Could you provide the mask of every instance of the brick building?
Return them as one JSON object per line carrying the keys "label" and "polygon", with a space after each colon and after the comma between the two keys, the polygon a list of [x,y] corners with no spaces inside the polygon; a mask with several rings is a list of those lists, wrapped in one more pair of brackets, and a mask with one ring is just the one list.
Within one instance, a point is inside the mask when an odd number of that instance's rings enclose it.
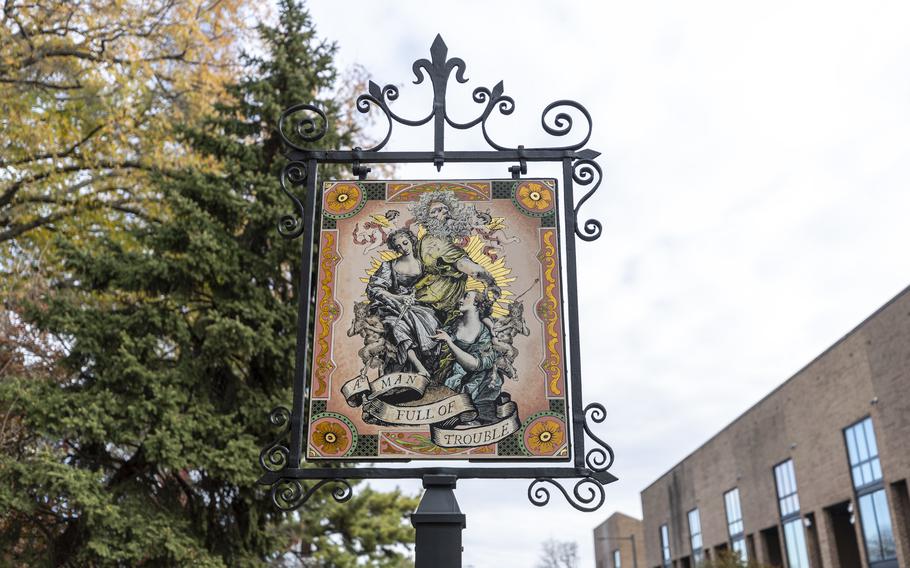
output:
{"label": "brick building", "polygon": [[644,538],[641,521],[617,511],[603,523],[594,529],[595,551],[595,563],[597,568],[604,568],[608,565],[612,568],[637,568],[644,565]]}
{"label": "brick building", "polygon": [[[908,288],[641,492],[643,544],[638,550],[640,568],[687,568],[725,549],[765,564],[790,568],[910,568],[910,498],[907,493],[910,476],[910,292]],[[597,568],[615,568],[612,557]]]}

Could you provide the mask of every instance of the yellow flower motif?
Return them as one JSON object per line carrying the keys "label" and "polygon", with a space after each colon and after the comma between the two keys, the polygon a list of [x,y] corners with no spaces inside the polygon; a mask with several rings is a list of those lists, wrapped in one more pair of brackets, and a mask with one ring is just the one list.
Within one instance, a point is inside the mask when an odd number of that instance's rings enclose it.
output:
{"label": "yellow flower motif", "polygon": [[552,454],[563,444],[564,438],[564,434],[560,425],[556,420],[540,420],[529,429],[528,446],[535,454]]}
{"label": "yellow flower motif", "polygon": [[518,187],[517,196],[522,205],[531,210],[545,210],[550,208],[553,201],[553,194],[550,188],[539,182],[527,182]]}
{"label": "yellow flower motif", "polygon": [[346,449],[348,442],[348,436],[345,430],[340,424],[326,420],[316,425],[313,440],[314,444],[325,454],[337,454]]}
{"label": "yellow flower motif", "polygon": [[326,193],[326,206],[330,213],[335,214],[341,214],[351,210],[359,201],[361,192],[357,186],[352,184],[336,184]]}

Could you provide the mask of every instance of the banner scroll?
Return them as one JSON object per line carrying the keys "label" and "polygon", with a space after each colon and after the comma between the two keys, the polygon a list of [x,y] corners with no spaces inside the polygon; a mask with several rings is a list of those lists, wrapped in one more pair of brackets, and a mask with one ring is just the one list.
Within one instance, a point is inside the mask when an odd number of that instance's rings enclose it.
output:
{"label": "banner scroll", "polygon": [[[502,393],[496,406],[496,422],[480,425],[476,421],[478,413],[468,394],[458,393],[432,384],[427,377],[414,373],[391,373],[372,380],[359,376],[346,382],[340,389],[350,407],[362,407],[365,420],[372,422],[378,421],[392,425],[420,426],[429,424],[432,441],[440,447],[468,447],[488,445],[500,441],[521,428],[517,406],[507,393]],[[440,394],[439,389],[445,389],[449,394]],[[402,400],[409,397],[413,399],[403,404]]]}
{"label": "banner scroll", "polygon": [[[466,427],[447,429],[431,425],[431,437],[434,443],[441,447],[468,447],[486,445],[500,441],[520,429],[521,425],[517,410],[517,406],[512,400],[508,400],[502,404],[497,404],[496,409],[497,421],[491,424],[472,427]],[[503,393],[500,399],[508,399],[507,393]]]}

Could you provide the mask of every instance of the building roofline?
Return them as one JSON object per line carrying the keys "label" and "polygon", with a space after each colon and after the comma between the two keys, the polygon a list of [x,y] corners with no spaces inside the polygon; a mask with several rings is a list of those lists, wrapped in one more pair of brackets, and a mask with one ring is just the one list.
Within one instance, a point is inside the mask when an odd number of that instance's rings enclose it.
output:
{"label": "building roofline", "polygon": [[799,369],[789,377],[723,427],[654,480],[640,491],[640,495],[649,489],[671,473],[677,467],[701,450],[716,438],[768,399],[826,355],[856,333],[868,323],[898,300],[904,296],[910,294],[910,285],[908,285],[876,310],[866,317],[862,321]]}

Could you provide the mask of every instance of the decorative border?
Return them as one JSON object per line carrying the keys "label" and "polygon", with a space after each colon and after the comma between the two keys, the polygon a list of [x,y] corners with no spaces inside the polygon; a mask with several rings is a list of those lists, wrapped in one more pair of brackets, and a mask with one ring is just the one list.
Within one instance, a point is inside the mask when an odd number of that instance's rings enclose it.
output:
{"label": "decorative border", "polygon": [[357,183],[344,181],[331,184],[328,184],[323,193],[323,213],[325,216],[335,220],[349,218],[357,214],[364,205],[366,201],[363,190]]}
{"label": "decorative border", "polygon": [[[367,182],[327,179],[323,184],[324,191],[339,188],[353,188],[356,200],[350,211],[360,211],[364,202],[385,196],[387,201],[398,203],[416,202],[425,191],[452,190],[462,202],[511,202],[517,218],[523,215],[536,219],[540,226],[536,232],[538,253],[525,259],[538,267],[540,297],[531,304],[540,323],[540,344],[544,353],[536,367],[542,371],[542,393],[547,401],[560,400],[568,413],[569,400],[564,388],[565,360],[562,325],[558,229],[552,212],[557,194],[556,180],[548,178],[518,181],[506,180],[449,180],[428,182],[421,180],[381,180]],[[309,461],[333,460],[343,457],[365,462],[386,459],[405,462],[411,455],[414,459],[435,460],[474,458],[488,462],[520,460],[563,461],[568,459],[568,452],[541,454],[529,450],[517,435],[514,441],[502,440],[506,445],[501,449],[497,443],[471,448],[443,448],[429,442],[429,432],[382,430],[378,433],[378,443],[360,448],[353,446],[344,456],[313,451],[310,424],[324,413],[325,403],[316,408],[313,403],[330,399],[333,395],[332,380],[338,365],[333,359],[336,355],[334,328],[344,310],[335,299],[338,274],[336,268],[342,260],[338,245],[342,234],[335,221],[352,217],[323,214],[320,235],[319,263],[313,348],[313,363],[310,380],[310,403],[311,417],[306,428],[307,457]],[[542,214],[528,215],[516,197],[522,187],[549,192],[547,198],[550,202]],[[501,266],[502,258],[491,264],[491,271]],[[506,291],[506,298],[514,298],[515,291]],[[493,185],[500,184],[494,196]],[[571,447],[570,439],[566,438],[566,445]],[[561,415],[564,424],[567,418]]]}
{"label": "decorative border", "polygon": [[496,454],[496,444],[492,444],[471,448],[467,451],[462,448],[443,448],[432,443],[429,431],[384,431],[379,434],[379,457],[387,456],[418,455],[433,455],[443,457],[457,454],[460,460],[463,456]]}
{"label": "decorative border", "polygon": [[562,303],[559,282],[557,249],[558,245],[558,236],[554,230],[541,231],[540,240],[541,249],[538,255],[542,265],[542,273],[544,285],[544,296],[538,303],[536,307],[536,313],[544,322],[547,335],[545,342],[545,357],[540,366],[549,377],[548,386],[548,396],[560,397],[564,396],[564,377],[561,359],[564,352],[562,341],[562,327],[559,323]]}
{"label": "decorative border", "polygon": [[512,200],[517,209],[526,215],[533,217],[544,217],[555,209],[556,198],[555,193],[555,187],[546,183],[542,180],[526,180],[515,184],[513,191]]}
{"label": "decorative border", "polygon": [[[349,418],[341,414],[332,412],[325,412],[312,416],[309,422],[308,447],[308,456],[316,458],[321,457],[343,457],[350,456],[357,446],[359,434],[356,428]],[[326,448],[338,448],[333,452],[327,452]],[[322,436],[319,442],[313,439]]]}
{"label": "decorative border", "polygon": [[334,324],[339,318],[341,314],[341,307],[334,298],[335,267],[342,260],[336,245],[338,235],[337,231],[325,230],[321,232],[321,241],[319,263],[319,287],[317,292],[318,318],[316,323],[317,329],[314,346],[313,389],[311,393],[312,398],[327,398],[329,394],[328,389],[330,378],[336,366],[332,359],[331,349],[333,336]]}
{"label": "decorative border", "polygon": [[530,456],[552,456],[568,454],[569,439],[565,415],[549,411],[544,411],[532,415],[525,420],[520,433],[524,451]]}
{"label": "decorative border", "polygon": [[458,183],[450,181],[413,183],[409,182],[392,182],[387,182],[386,202],[414,202],[423,193],[429,190],[443,190],[452,191],[460,201],[487,201],[492,199],[491,183],[484,181]]}

